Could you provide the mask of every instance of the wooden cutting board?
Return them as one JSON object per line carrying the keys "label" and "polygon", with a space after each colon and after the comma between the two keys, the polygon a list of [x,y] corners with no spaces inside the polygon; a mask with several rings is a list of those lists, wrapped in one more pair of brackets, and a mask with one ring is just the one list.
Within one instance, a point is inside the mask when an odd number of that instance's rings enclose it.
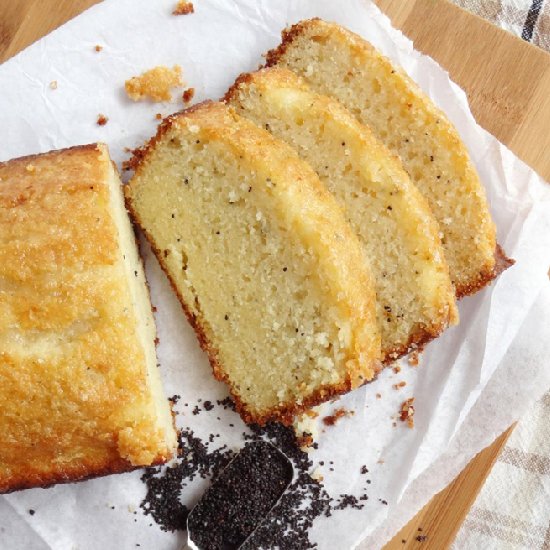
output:
{"label": "wooden cutting board", "polygon": [[[375,0],[379,7],[389,15],[394,25],[413,40],[416,48],[437,60],[467,93],[473,113],[479,123],[505,144],[546,179],[550,181],[550,55],[538,49],[443,0]],[[434,497],[426,507],[386,545],[385,550],[409,549],[442,550],[449,547],[508,436],[511,428],[477,456],[449,487]],[[13,0],[0,3],[0,62],[8,59],[33,42],[97,2],[99,0]],[[428,536],[423,542],[416,539],[421,535]]]}

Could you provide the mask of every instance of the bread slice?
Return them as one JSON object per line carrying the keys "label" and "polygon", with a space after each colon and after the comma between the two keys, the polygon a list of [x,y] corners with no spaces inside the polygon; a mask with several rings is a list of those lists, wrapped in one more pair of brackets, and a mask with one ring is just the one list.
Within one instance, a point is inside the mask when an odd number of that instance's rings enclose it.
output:
{"label": "bread slice", "polygon": [[390,154],[386,148],[336,100],[312,92],[299,77],[286,69],[270,68],[241,76],[224,98],[242,115],[247,117],[296,149],[300,157],[310,163],[324,183],[344,208],[350,224],[363,244],[373,272],[377,297],[377,315],[381,331],[383,360],[391,361],[439,335],[450,323],[455,324],[458,319],[454,291],[438,234],[439,228],[426,202],[403,170],[398,159]]}
{"label": "bread slice", "polygon": [[400,156],[404,167],[414,183],[426,198],[441,228],[443,244],[452,279],[459,297],[473,293],[487,284],[500,272],[510,264],[496,243],[495,228],[490,215],[484,190],[466,149],[456,130],[444,115],[407,75],[393,64],[362,38],[335,24],[315,19],[301,22],[284,31],[281,45],[267,54],[267,65],[285,67],[304,77],[309,85],[318,92],[333,96],[351,111],[361,122],[370,126],[376,136],[392,151]]}
{"label": "bread slice", "polygon": [[125,210],[121,185],[105,145],[93,144],[0,163],[0,434],[0,493],[130,470],[136,467],[166,462],[175,452],[177,444],[170,405],[163,395],[155,354],[155,328],[144,275],[130,221]]}
{"label": "bread slice", "polygon": [[380,340],[375,313],[375,297],[368,266],[359,243],[334,200],[311,169],[292,149],[221,103],[207,102],[172,116],[161,123],[156,136],[141,150],[136,172],[125,192],[130,210],[151,243],[208,355],[216,377],[227,382],[244,421],[262,424],[270,419],[290,423],[294,414],[372,379],[379,368]]}

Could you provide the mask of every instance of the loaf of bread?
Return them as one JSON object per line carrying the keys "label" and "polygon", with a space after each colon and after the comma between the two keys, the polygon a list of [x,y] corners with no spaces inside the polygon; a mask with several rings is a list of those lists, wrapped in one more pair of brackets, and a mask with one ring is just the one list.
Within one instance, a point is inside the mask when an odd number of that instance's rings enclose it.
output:
{"label": "loaf of bread", "polygon": [[372,134],[368,128],[361,124],[336,100],[311,91],[298,76],[284,68],[270,68],[241,76],[224,97],[240,114],[249,118],[295,148],[299,155],[313,167],[322,181],[344,208],[350,224],[362,242],[372,269],[377,297],[377,313],[382,339],[382,359],[388,363],[437,336],[450,324],[455,324],[458,319],[454,291],[438,234],[439,228],[426,202],[403,170],[400,163]]}
{"label": "loaf of bread", "polygon": [[510,264],[496,243],[495,228],[489,212],[485,193],[467,151],[456,130],[446,117],[407,75],[362,38],[335,24],[314,19],[300,22],[284,32],[282,44],[267,54],[267,65],[285,67],[301,75],[314,90],[335,97],[363,123],[369,126],[377,137],[392,151],[400,156],[404,167],[414,183],[427,200],[441,228],[443,244],[452,279],[459,297],[472,293],[489,283],[496,275]]}
{"label": "loaf of bread", "polygon": [[124,201],[119,179],[105,145],[88,145],[0,163],[0,493],[130,470],[136,467],[166,462],[178,446],[169,403],[163,395],[155,354],[155,328],[145,278]]}
{"label": "loaf of bread", "polygon": [[207,102],[167,118],[160,126],[156,136],[140,151],[135,173],[125,191],[130,212],[145,233],[176,292],[204,350],[208,353],[216,378],[227,382],[243,420],[262,424],[272,419],[290,424],[294,414],[372,379],[380,366],[380,340],[375,311],[375,296],[367,261],[359,243],[331,194],[325,189],[314,172],[292,149],[221,103]]}

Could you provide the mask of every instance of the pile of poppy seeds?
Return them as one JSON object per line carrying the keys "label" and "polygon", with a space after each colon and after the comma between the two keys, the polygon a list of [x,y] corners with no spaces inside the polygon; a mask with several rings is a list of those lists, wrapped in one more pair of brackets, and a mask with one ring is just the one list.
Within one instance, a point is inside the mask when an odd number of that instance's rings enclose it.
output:
{"label": "pile of poppy seeds", "polygon": [[[242,479],[250,487],[266,487],[265,491],[259,491],[254,494],[254,507],[238,506],[237,513],[243,516],[233,518],[234,524],[247,526],[233,535],[237,539],[247,529],[251,530],[252,521],[257,524],[263,521],[250,538],[239,548],[249,550],[278,548],[288,550],[304,550],[318,547],[309,538],[308,533],[315,519],[321,516],[330,516],[336,511],[350,508],[361,509],[368,498],[366,493],[359,496],[343,494],[336,498],[330,496],[321,483],[310,475],[314,465],[308,454],[299,448],[293,428],[273,423],[262,427],[249,425],[247,432],[242,434],[247,451],[242,462],[244,466],[254,463],[260,466],[267,463],[270,467],[247,467],[247,472]],[[179,447],[182,457],[173,466],[147,468],[141,478],[147,489],[146,495],[140,506],[144,513],[151,516],[161,529],[168,531],[185,530],[190,510],[181,500],[187,486],[196,478],[210,479],[214,482],[219,479],[216,489],[224,485],[224,469],[235,456],[235,452],[225,445],[211,450],[215,440],[221,434],[210,434],[207,441],[197,438],[191,430],[181,429],[179,436]],[[275,506],[267,516],[283,474],[277,475],[277,461],[275,456],[262,456],[267,452],[259,450],[262,446],[249,444],[263,440],[270,443],[285,454],[290,460],[294,468],[294,479]],[[201,548],[215,549],[222,548],[220,532],[211,529],[210,534],[202,533],[196,541]],[[213,498],[205,498],[201,505],[200,514],[204,517],[214,518],[220,507],[220,494]],[[195,407],[192,414],[198,414],[204,410],[209,413],[216,407],[207,400],[199,407]],[[228,398],[216,403],[225,409],[234,409],[232,401]],[[359,472],[363,475],[368,474],[368,469],[364,465]],[[195,511],[191,516],[190,524],[194,522]],[[230,484],[234,485],[237,481],[231,478]],[[253,512],[261,508],[262,514]]]}
{"label": "pile of poppy seeds", "polygon": [[[268,514],[280,498],[292,480],[293,476],[293,469],[288,459],[272,445],[264,441],[248,442],[205,493],[188,517],[188,528],[191,539],[199,548],[227,550],[240,548],[245,541]],[[265,467],[269,468],[269,477],[264,476]]]}

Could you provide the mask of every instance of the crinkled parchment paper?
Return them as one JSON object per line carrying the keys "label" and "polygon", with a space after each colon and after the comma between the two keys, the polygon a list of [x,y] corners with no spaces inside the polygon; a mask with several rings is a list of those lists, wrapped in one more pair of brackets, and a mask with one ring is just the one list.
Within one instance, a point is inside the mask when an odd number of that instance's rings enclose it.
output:
{"label": "crinkled parchment paper", "polygon": [[[303,18],[317,16],[341,23],[366,38],[402,66],[452,119],[468,146],[486,188],[502,246],[518,262],[487,289],[460,302],[461,324],[427,347],[417,368],[404,364],[399,375],[387,369],[375,383],[359,389],[325,410],[343,406],[356,413],[320,433],[319,449],[313,453],[313,460],[333,460],[335,472],[321,469],[330,494],[361,493],[365,485],[359,466],[368,465],[372,481],[364,510],[347,510],[317,521],[310,536],[324,549],[378,548],[436,492],[448,484],[466,463],[508,426],[550,385],[546,343],[550,341],[550,294],[547,274],[550,256],[550,189],[536,174],[473,121],[465,95],[435,62],[415,51],[408,39],[391,27],[387,19],[367,0],[276,0],[195,0],[195,14],[182,17],[170,15],[176,0],[106,0],[0,66],[0,160],[98,140],[107,142],[117,163],[125,158],[124,147],[138,146],[155,131],[155,113],[167,114],[182,107],[181,101],[159,105],[129,102],[123,91],[124,80],[154,66],[181,64],[187,84],[196,89],[195,101],[220,97],[240,72],[255,69],[262,61],[261,54],[278,43],[282,28]],[[0,498],[0,547],[4,549],[112,549],[141,548],[162,550],[180,548],[184,535],[162,532],[149,518],[133,512],[145,494],[139,471],[46,490],[29,490]],[[179,425],[189,426],[202,438],[217,430],[228,445],[239,446],[243,426],[233,413],[193,416],[181,403],[225,397],[225,387],[213,380],[207,363],[166,280],[149,250],[143,247],[161,341],[158,351],[166,395],[181,394]],[[404,398],[416,397],[415,428],[410,430],[405,423],[391,425]],[[184,494],[187,503],[194,503],[205,483]],[[100,112],[110,119],[102,128],[95,123]],[[398,392],[391,387],[403,379],[408,384]],[[57,90],[48,86],[55,79]]]}

